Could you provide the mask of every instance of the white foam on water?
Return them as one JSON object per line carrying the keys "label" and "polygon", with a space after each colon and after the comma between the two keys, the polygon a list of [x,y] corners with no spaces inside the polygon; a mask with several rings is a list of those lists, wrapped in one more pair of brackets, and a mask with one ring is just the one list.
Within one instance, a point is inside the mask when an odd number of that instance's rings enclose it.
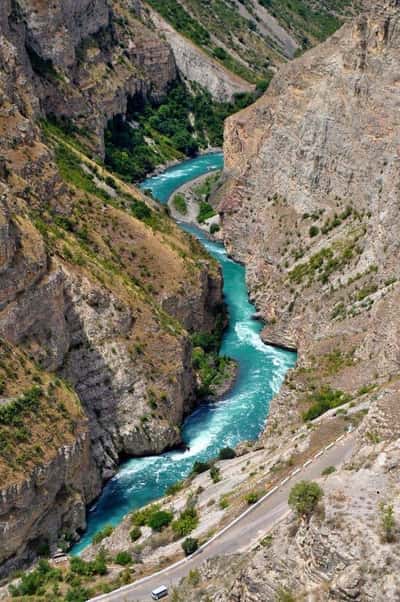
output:
{"label": "white foam on water", "polygon": [[252,347],[265,354],[270,355],[269,347],[264,344],[261,339],[258,333],[252,329],[253,322],[247,322],[237,322],[234,328],[239,340],[252,346]]}

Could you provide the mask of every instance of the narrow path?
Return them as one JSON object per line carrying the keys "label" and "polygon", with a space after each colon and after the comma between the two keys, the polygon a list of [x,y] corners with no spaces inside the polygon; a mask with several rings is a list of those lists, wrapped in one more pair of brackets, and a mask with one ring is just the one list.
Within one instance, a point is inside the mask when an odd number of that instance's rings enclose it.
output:
{"label": "narrow path", "polygon": [[175,585],[192,570],[197,568],[207,559],[217,556],[232,554],[245,549],[252,545],[275,525],[284,518],[288,511],[287,499],[291,488],[296,482],[305,479],[309,480],[319,478],[323,469],[329,466],[338,466],[344,462],[350,457],[354,444],[354,433],[338,439],[324,450],[315,455],[313,459],[306,462],[302,468],[296,470],[263,498],[219,533],[194,555],[143,579],[107,594],[93,598],[91,602],[133,602],[145,600],[151,600],[151,591],[162,584],[166,585],[170,589]]}

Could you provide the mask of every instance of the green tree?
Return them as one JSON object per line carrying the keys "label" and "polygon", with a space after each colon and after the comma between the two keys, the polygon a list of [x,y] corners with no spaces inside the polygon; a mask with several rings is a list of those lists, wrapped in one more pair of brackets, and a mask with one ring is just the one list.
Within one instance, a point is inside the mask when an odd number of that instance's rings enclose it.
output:
{"label": "green tree", "polygon": [[126,551],[122,551],[116,554],[115,561],[116,563],[122,566],[126,566],[132,563],[132,557],[130,553]]}
{"label": "green tree", "polygon": [[317,483],[303,480],[293,486],[290,492],[288,502],[289,506],[300,516],[309,517],[314,512],[316,506],[323,496],[323,491]]}
{"label": "green tree", "polygon": [[198,541],[196,538],[186,538],[182,543],[182,547],[186,556],[188,556],[192,554],[199,548]]}
{"label": "green tree", "polygon": [[219,459],[222,460],[227,460],[232,459],[236,457],[236,453],[235,450],[229,447],[224,447],[226,448],[222,448],[219,453]]}

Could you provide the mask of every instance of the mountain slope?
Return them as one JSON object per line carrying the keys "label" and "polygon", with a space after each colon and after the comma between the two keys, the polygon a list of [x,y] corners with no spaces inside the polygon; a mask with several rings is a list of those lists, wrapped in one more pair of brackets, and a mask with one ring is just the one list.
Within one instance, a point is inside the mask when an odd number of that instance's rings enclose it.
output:
{"label": "mountain slope", "polygon": [[[190,331],[211,331],[215,327],[222,308],[222,285],[218,267],[193,240],[179,230],[162,209],[136,189],[115,178],[90,156],[90,149],[102,152],[104,123],[127,104],[131,92],[146,89],[158,94],[176,74],[168,47],[137,23],[137,41],[142,57],[110,66],[106,59],[121,53],[121,43],[113,38],[121,24],[117,13],[111,13],[106,2],[51,7],[50,24],[43,3],[31,2],[2,4],[0,15],[0,325],[1,348],[0,383],[0,572],[2,576],[59,543],[72,540],[85,525],[85,506],[99,494],[102,483],[115,473],[121,456],[156,453],[180,443],[180,424],[196,402],[196,382],[191,360]],[[92,52],[86,48],[84,62],[80,62],[78,49],[88,35]],[[164,76],[150,65],[164,62],[166,69]],[[97,78],[99,71],[109,72],[106,86]],[[83,78],[93,77],[91,86],[83,86]],[[54,114],[51,120],[44,118],[47,112]],[[75,126],[67,117],[75,117]]]}

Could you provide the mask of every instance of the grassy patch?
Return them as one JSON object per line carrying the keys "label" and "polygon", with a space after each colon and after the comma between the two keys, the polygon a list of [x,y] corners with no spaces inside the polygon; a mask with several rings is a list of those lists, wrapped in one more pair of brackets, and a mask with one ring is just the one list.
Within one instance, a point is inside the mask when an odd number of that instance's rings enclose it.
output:
{"label": "grassy patch", "polygon": [[296,284],[300,284],[307,280],[306,284],[309,285],[316,280],[320,281],[324,284],[328,282],[331,275],[335,272],[339,271],[353,260],[361,251],[357,244],[357,237],[352,239],[340,242],[331,247],[326,247],[314,255],[306,262],[301,263],[295,266],[289,273],[289,280]]}
{"label": "grassy patch", "polygon": [[314,419],[331,409],[336,408],[346,403],[351,400],[351,396],[340,390],[334,390],[329,387],[322,387],[319,391],[314,393],[307,398],[307,401],[310,405],[309,409],[303,414],[303,418],[306,422]]}
{"label": "grassy patch", "polygon": [[172,202],[174,207],[180,214],[185,215],[187,214],[187,204],[185,198],[182,194],[178,193],[173,198]]}
{"label": "grassy patch", "polygon": [[213,207],[206,201],[201,201],[200,203],[198,217],[197,215],[197,219],[199,223],[203,223],[207,220],[216,215],[216,213]]}
{"label": "grassy patch", "polygon": [[55,149],[55,154],[56,162],[63,180],[69,183],[79,189],[90,194],[93,194],[106,201],[110,201],[111,199],[110,195],[95,184],[93,176],[83,170],[81,161],[77,155],[60,142]]}

